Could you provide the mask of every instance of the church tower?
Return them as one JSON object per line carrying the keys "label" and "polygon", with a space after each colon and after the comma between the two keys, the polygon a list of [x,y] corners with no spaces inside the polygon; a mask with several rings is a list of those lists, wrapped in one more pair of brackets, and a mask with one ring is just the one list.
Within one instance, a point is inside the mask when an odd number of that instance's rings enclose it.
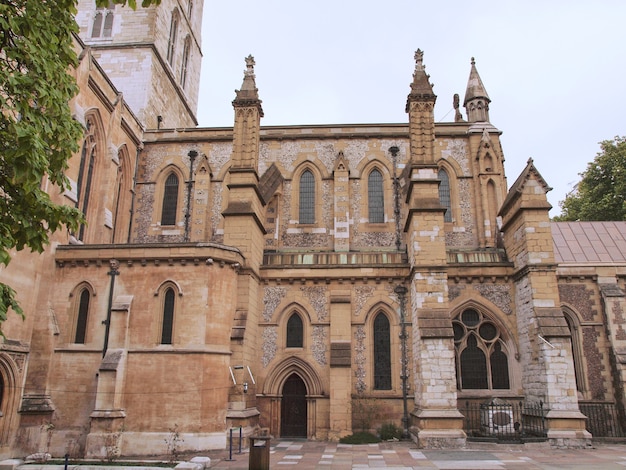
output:
{"label": "church tower", "polygon": [[106,8],[97,8],[94,0],[79,0],[76,20],[80,29],[79,35],[89,51],[95,58],[138,118],[147,129],[193,127],[197,125],[196,117],[198,102],[200,72],[202,55],[201,48],[201,35],[203,0],[162,0],[159,5],[146,8],[138,6],[136,10],[110,2]]}

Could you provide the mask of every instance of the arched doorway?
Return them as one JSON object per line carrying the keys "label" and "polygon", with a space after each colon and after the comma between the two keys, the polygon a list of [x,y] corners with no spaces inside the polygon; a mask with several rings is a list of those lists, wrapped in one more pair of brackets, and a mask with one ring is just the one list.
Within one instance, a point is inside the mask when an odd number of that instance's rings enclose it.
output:
{"label": "arched doorway", "polygon": [[307,438],[307,404],[306,397],[307,393],[306,386],[304,382],[299,375],[292,373],[285,382],[282,390],[281,413],[281,437],[286,437]]}

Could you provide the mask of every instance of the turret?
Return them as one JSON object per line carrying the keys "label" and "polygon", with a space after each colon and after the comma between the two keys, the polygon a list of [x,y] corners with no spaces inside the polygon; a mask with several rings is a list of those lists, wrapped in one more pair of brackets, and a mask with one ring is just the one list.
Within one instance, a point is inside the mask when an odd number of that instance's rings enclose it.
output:
{"label": "turret", "polygon": [[264,116],[255,81],[254,67],[255,63],[254,59],[250,54],[246,59],[246,68],[241,89],[236,91],[236,97],[232,103],[235,110],[234,136],[233,149],[233,168],[258,170],[258,157],[260,122],[260,118]]}
{"label": "turret", "polygon": [[471,63],[471,69],[464,101],[464,106],[466,110],[469,123],[478,122],[489,122],[489,107],[490,99],[487,93],[480,77],[477,71],[474,58],[472,56]]}
{"label": "turret", "polygon": [[411,85],[411,91],[407,98],[406,111],[409,115],[410,151],[412,164],[434,164],[434,107],[436,100],[436,96],[433,92],[432,86],[429,81],[430,76],[425,73],[425,67],[423,64],[423,52],[419,48],[415,54],[415,58],[416,64]]}

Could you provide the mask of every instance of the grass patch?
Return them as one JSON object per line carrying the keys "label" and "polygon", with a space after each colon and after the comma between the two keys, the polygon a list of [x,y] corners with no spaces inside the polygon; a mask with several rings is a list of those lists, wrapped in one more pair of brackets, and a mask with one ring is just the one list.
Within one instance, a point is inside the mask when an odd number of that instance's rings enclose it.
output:
{"label": "grass patch", "polygon": [[381,441],[378,437],[368,432],[358,432],[348,436],[344,437],[340,439],[340,442],[344,444],[364,444],[377,443]]}

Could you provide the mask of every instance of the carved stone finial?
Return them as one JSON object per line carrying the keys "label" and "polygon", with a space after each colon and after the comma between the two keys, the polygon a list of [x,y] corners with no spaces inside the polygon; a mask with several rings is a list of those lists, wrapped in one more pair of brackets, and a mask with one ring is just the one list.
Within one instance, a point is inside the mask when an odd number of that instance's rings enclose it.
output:
{"label": "carved stone finial", "polygon": [[414,56],[416,63],[416,71],[419,70],[424,70],[423,59],[424,52],[420,49],[417,49]]}
{"label": "carved stone finial", "polygon": [[475,64],[475,59],[473,56],[471,59],[471,65],[474,66]]}
{"label": "carved stone finial", "polygon": [[254,74],[254,70],[255,62],[254,57],[251,55],[245,58],[245,60],[247,69],[244,72],[245,75],[252,75]]}

